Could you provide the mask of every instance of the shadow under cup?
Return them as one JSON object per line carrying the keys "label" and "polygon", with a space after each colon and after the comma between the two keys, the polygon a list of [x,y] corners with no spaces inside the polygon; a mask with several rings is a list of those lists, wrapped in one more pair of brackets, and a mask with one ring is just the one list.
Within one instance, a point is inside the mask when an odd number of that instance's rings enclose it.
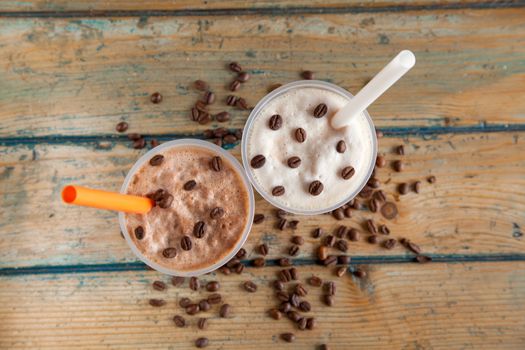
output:
{"label": "shadow under cup", "polygon": [[199,148],[217,155],[229,162],[237,174],[248,195],[248,216],[241,237],[231,251],[222,258],[212,264],[196,270],[190,270],[178,271],[159,264],[149,259],[139,250],[128,232],[124,213],[119,212],[119,225],[124,237],[134,254],[147,265],[156,270],[167,275],[189,277],[202,275],[213,271],[226,264],[229,260],[233,258],[244,244],[250,232],[253,220],[255,203],[253,190],[242,166],[230,153],[219,147],[209,142],[195,139],[182,139],[164,143],[152,149],[139,158],[128,173],[121,188],[120,193],[127,194],[127,189],[133,177],[138,170],[155,155],[172,148]]}

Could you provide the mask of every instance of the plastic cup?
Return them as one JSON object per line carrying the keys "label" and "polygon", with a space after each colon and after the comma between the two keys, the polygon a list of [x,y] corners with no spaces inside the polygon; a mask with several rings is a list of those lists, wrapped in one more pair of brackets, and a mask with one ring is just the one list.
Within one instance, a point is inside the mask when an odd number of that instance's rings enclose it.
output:
{"label": "plastic cup", "polygon": [[287,207],[276,201],[272,195],[262,188],[255,178],[248,157],[247,150],[250,131],[256,119],[261,116],[261,112],[267,104],[275,98],[293,89],[308,88],[315,88],[324,89],[338,94],[349,100],[353,99],[353,95],[346,90],[336,85],[322,81],[312,80],[304,80],[290,83],[282,86],[268,94],[264,98],[259,101],[250,114],[243,131],[242,148],[242,161],[247,174],[252,184],[260,195],[274,206],[291,213],[302,215],[316,215],[332,211],[340,207],[355,197],[362,189],[365,186],[373,171],[377,154],[377,140],[375,136],[375,128],[371,118],[366,110],[362,111],[370,128],[370,134],[373,135],[371,143],[372,150],[370,158],[367,165],[367,175],[363,178],[363,182],[356,187],[356,190],[348,194],[344,199],[329,205],[325,208],[310,210],[304,210],[299,208]]}
{"label": "plastic cup", "polygon": [[251,229],[254,213],[254,194],[252,188],[244,170],[240,163],[228,152],[221,148],[209,142],[195,139],[181,139],[164,143],[152,149],[139,158],[128,173],[121,188],[120,193],[126,194],[128,186],[136,172],[155,155],[170,148],[200,148],[214,153],[222,157],[223,161],[229,162],[238,174],[242,184],[248,193],[249,201],[248,214],[245,227],[240,239],[232,250],[221,259],[210,265],[197,270],[185,271],[180,271],[168,268],[148,259],[137,247],[131,238],[125,223],[125,213],[119,212],[119,220],[120,228],[126,241],[135,255],[147,265],[156,270],[167,275],[187,277],[202,275],[213,271],[222,266],[236,255],[247,239]]}

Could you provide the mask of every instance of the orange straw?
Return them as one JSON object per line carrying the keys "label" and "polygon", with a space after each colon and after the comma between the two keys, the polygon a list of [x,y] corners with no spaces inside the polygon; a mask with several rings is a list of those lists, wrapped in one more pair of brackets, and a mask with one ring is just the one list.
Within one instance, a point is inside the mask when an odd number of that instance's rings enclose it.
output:
{"label": "orange straw", "polygon": [[92,189],[79,186],[70,185],[63,188],[62,193],[62,198],[65,203],[91,207],[102,209],[113,210],[125,212],[143,214],[149,212],[153,206],[153,202],[151,199],[144,197],[132,195],[125,195],[118,193]]}

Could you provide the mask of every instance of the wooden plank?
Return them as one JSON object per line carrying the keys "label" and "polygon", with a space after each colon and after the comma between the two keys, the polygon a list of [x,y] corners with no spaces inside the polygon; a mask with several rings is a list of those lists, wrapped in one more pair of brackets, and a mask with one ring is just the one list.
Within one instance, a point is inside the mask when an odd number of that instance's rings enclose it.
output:
{"label": "wooden plank", "polygon": [[[363,220],[373,217],[380,223],[387,223],[394,237],[406,237],[420,244],[426,253],[439,254],[522,254],[525,247],[523,237],[525,202],[525,150],[524,133],[493,133],[485,134],[442,135],[427,140],[417,137],[380,139],[380,151],[386,154],[388,159],[399,159],[391,154],[395,145],[404,144],[406,169],[403,173],[395,173],[388,167],[379,170],[378,177],[382,182],[390,200],[396,201],[400,214],[396,220],[389,222],[367,211],[354,212],[353,218],[338,222],[330,215],[299,217],[300,223],[296,232],[307,239],[299,258],[310,259],[319,241],[310,237],[311,230],[319,226],[329,233],[342,224],[362,229]],[[141,152],[119,143],[113,143],[109,149],[102,149],[88,143],[76,145],[24,145],[0,148],[0,191],[4,210],[0,211],[0,267],[110,263],[136,261],[126,244],[120,237],[116,213],[63,205],[59,199],[61,188],[70,183],[117,191],[126,173]],[[270,246],[269,258],[279,258],[285,254],[292,232],[289,228],[283,232],[275,228],[276,220],[270,205],[257,196],[256,210],[270,218],[260,225],[255,225],[246,247],[250,258],[254,257],[253,248],[264,241]],[[400,247],[389,251],[367,243],[363,239],[359,242],[350,244],[350,254],[354,256],[411,256]],[[393,195],[399,182],[423,181],[421,193],[402,196]],[[424,179],[430,174],[435,174],[438,182],[431,186]],[[239,158],[239,146],[232,151]]]}
{"label": "wooden plank", "polygon": [[[335,280],[337,289],[334,308],[321,304],[321,289],[307,286],[308,294],[305,298],[313,305],[310,314],[318,320],[314,331],[298,331],[288,319],[274,321],[265,314],[276,302],[268,283],[275,278],[276,268],[250,269],[242,275],[220,276],[206,276],[203,280],[218,280],[221,284],[221,293],[233,307],[233,317],[227,320],[218,318],[217,306],[205,314],[209,318],[209,328],[203,332],[196,328],[197,316],[186,316],[190,324],[186,329],[175,328],[171,319],[182,311],[176,304],[183,296],[196,300],[208,297],[206,292],[191,292],[187,286],[176,288],[170,285],[166,292],[153,291],[150,285],[156,279],[169,280],[153,272],[106,273],[36,276],[2,277],[0,285],[0,314],[3,320],[0,330],[0,347],[12,349],[32,348],[49,349],[88,348],[137,349],[191,349],[196,338],[202,336],[209,337],[211,349],[315,348],[322,343],[328,343],[332,349],[521,349],[525,346],[525,263],[499,263],[406,265],[367,265],[368,278],[360,281],[349,275],[339,279],[327,274],[323,267],[298,268],[302,282],[315,273],[326,280]],[[241,282],[252,279],[258,286],[257,293],[249,294],[241,290]],[[277,337],[282,332],[295,332],[297,339],[294,344],[286,344]],[[164,308],[149,307],[147,299],[164,297],[168,303]]]}
{"label": "wooden plank", "polygon": [[[513,123],[523,124],[525,73],[525,45],[518,45],[525,40],[525,9],[491,9],[473,11],[438,10],[429,15],[416,12],[307,15],[295,16],[233,16],[64,19],[1,19],[0,24],[0,61],[3,65],[0,93],[0,137],[56,135],[96,135],[113,133],[115,124],[123,119],[131,123],[130,131],[154,134],[192,133],[208,128],[188,122],[188,109],[200,96],[188,86],[198,77],[209,81],[221,101],[212,106],[213,113],[224,110],[225,86],[234,76],[223,68],[230,60],[238,60],[253,77],[238,93],[254,105],[272,84],[298,80],[300,69],[312,69],[319,79],[329,80],[355,92],[401,48],[411,48],[419,59],[416,67],[397,85],[369,109],[379,127],[424,126],[446,126]],[[248,112],[232,111],[233,119],[225,126],[239,128],[243,126]],[[160,105],[150,104],[148,95],[158,90],[166,97]]]}

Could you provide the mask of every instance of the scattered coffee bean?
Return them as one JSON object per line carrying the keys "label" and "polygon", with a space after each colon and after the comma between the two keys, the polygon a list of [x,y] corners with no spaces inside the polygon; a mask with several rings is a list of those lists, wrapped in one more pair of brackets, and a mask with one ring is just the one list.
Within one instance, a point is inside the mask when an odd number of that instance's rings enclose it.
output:
{"label": "scattered coffee bean", "polygon": [[348,251],[348,243],[346,241],[342,240],[338,240],[335,244],[335,248],[342,252],[344,252]]}
{"label": "scattered coffee bean", "polygon": [[151,139],[150,143],[151,147],[151,148],[155,148],[156,147],[160,144],[158,140],[156,139]]}
{"label": "scattered coffee bean", "polygon": [[297,128],[295,131],[295,139],[300,143],[304,143],[307,137],[306,131],[302,128]]}
{"label": "scattered coffee bean", "polygon": [[343,179],[347,180],[351,178],[355,173],[355,169],[351,166],[346,166],[348,167],[343,168],[341,172],[341,175]]}
{"label": "scattered coffee bean", "polygon": [[133,142],[133,148],[136,149],[143,149],[145,147],[146,143],[146,141],[142,138],[139,139]]}
{"label": "scattered coffee bean", "polygon": [[427,263],[432,261],[432,258],[428,256],[421,255],[417,255],[415,258],[415,261],[422,264]]}
{"label": "scattered coffee bean", "polygon": [[242,83],[238,80],[234,80],[230,83],[229,87],[229,90],[233,92],[238,90],[241,84]]}
{"label": "scattered coffee bean", "polygon": [[231,316],[232,308],[229,304],[223,304],[220,309],[219,313],[220,317],[225,318],[227,318]]}
{"label": "scattered coffee bean", "polygon": [[292,267],[293,268],[289,269],[290,275],[292,280],[298,280],[299,278],[298,272],[296,268]]}
{"label": "scattered coffee bean", "polygon": [[265,218],[265,215],[263,214],[257,213],[254,215],[253,222],[255,224],[259,224],[263,222]]}
{"label": "scattered coffee bean", "polygon": [[285,191],[285,190],[284,186],[275,186],[272,190],[272,195],[275,196],[280,196],[284,195]]}
{"label": "scattered coffee bean", "polygon": [[303,318],[298,312],[294,311],[290,311],[287,313],[287,317],[294,322],[298,322]]}
{"label": "scattered coffee bean", "polygon": [[346,150],[346,142],[345,144],[344,140],[340,140],[336,145],[336,151],[339,153],[344,153]]}
{"label": "scattered coffee bean", "polygon": [[385,241],[384,242],[383,244],[384,248],[388,249],[392,249],[394,248],[396,244],[396,240],[394,239],[389,239]]}
{"label": "scattered coffee bean", "polygon": [[158,281],[154,281],[152,285],[153,289],[157,290],[158,291],[162,291],[166,290],[167,286],[166,283],[156,280]]}
{"label": "scattered coffee bean", "polygon": [[375,213],[376,212],[377,212],[380,205],[376,199],[372,199],[371,201],[370,199],[368,206],[370,211]]}
{"label": "scattered coffee bean", "polygon": [[138,240],[142,240],[143,239],[145,235],[144,228],[141,226],[139,226],[135,228],[134,232],[135,236]]}
{"label": "scattered coffee bean", "polygon": [[195,342],[195,346],[198,348],[203,348],[208,346],[209,342],[208,338],[202,337],[200,338],[198,338]]}
{"label": "scattered coffee bean", "polygon": [[302,78],[306,80],[312,80],[314,77],[314,75],[312,71],[306,70],[301,73]]}
{"label": "scattered coffee bean", "polygon": [[309,193],[314,196],[320,195],[324,188],[323,184],[320,181],[316,180],[312,182],[311,182],[309,186]]}
{"label": "scattered coffee bean", "polygon": [[[214,219],[218,219],[224,216],[224,209],[220,207],[214,207],[210,212],[210,218]],[[204,230],[203,231],[205,230],[206,225],[203,223]],[[195,232],[195,228],[194,226],[194,230]],[[200,228],[199,229],[200,231]]]}
{"label": "scattered coffee bean", "polygon": [[199,318],[198,322],[197,323],[198,328],[202,330],[206,329],[208,326],[208,322],[206,318]]}
{"label": "scattered coffee bean", "polygon": [[240,72],[238,76],[237,75],[237,80],[238,80],[243,83],[249,80],[250,76],[247,72]]}
{"label": "scattered coffee bean", "polygon": [[287,292],[283,291],[278,291],[276,294],[277,299],[283,302],[288,302],[290,298],[290,296]]}
{"label": "scattered coffee bean", "polygon": [[257,249],[260,255],[266,256],[268,254],[269,250],[268,246],[264,243],[260,245],[259,245]]}
{"label": "scattered coffee bean", "polygon": [[323,103],[320,103],[322,104],[317,105],[313,113],[314,117],[319,118],[323,117],[327,112],[327,105]]}
{"label": "scattered coffee bean", "polygon": [[308,281],[310,285],[317,287],[319,287],[321,286],[323,282],[322,279],[316,276],[311,276]]}
{"label": "scattered coffee bean", "polygon": [[385,202],[386,200],[386,195],[384,191],[383,190],[379,190],[375,192],[374,191],[373,197],[381,204]]}
{"label": "scattered coffee bean", "polygon": [[385,235],[389,235],[390,233],[390,229],[385,225],[380,225],[379,228],[378,232]]}
{"label": "scattered coffee bean", "polygon": [[199,116],[197,120],[198,123],[202,125],[208,124],[211,120],[211,117],[209,113],[205,112],[200,112]]}
{"label": "scattered coffee bean", "polygon": [[333,247],[335,245],[336,239],[334,236],[330,235],[326,236],[324,241],[324,245],[328,247]]}
{"label": "scattered coffee bean", "polygon": [[240,263],[234,267],[234,271],[238,274],[240,274],[244,271],[245,265],[241,263]]}
{"label": "scattered coffee bean", "polygon": [[340,225],[335,231],[334,235],[338,238],[344,238],[347,233],[347,227],[343,225]]}
{"label": "scattered coffee bean", "polygon": [[225,275],[229,275],[231,274],[231,270],[230,268],[226,266],[222,266],[219,270]]}
{"label": "scattered coffee bean", "polygon": [[183,185],[183,189],[186,191],[188,191],[193,190],[196,186],[197,184],[195,180],[189,180]]}
{"label": "scattered coffee bean", "polygon": [[149,302],[150,305],[154,307],[161,307],[165,305],[166,303],[166,301],[162,299],[150,299]]}
{"label": "scattered coffee bean", "polygon": [[332,266],[337,264],[337,257],[333,255],[331,255],[326,258],[326,259],[323,260],[323,265],[326,266]]}
{"label": "scattered coffee bean", "polygon": [[245,249],[244,248],[240,248],[238,252],[237,252],[235,256],[237,259],[241,259],[245,257],[246,255],[247,254]]}
{"label": "scattered coffee bean", "polygon": [[328,256],[328,247],[327,247],[323,245],[318,248],[318,259],[322,261],[324,261]]}
{"label": "scattered coffee bean", "polygon": [[282,313],[277,309],[273,308],[268,311],[269,316],[276,320],[280,320],[282,317]]}
{"label": "scattered coffee bean", "polygon": [[282,267],[288,267],[292,265],[291,260],[288,258],[280,258],[278,261],[278,265]]}
{"label": "scattered coffee bean", "polygon": [[222,296],[218,293],[212,293],[214,294],[210,294],[207,299],[210,304],[217,304],[221,303],[222,299]]}
{"label": "scattered coffee bean", "polygon": [[218,146],[218,147],[222,147],[222,139],[218,138],[216,138],[209,141],[211,142]]}
{"label": "scattered coffee bean", "polygon": [[378,231],[377,227],[375,223],[372,219],[369,219],[366,221],[366,225],[368,230],[371,234],[376,234]]}
{"label": "scattered coffee bean", "polygon": [[237,137],[236,139],[235,135],[229,134],[230,135],[226,135],[223,139],[223,140],[225,144],[232,144],[236,142],[237,141]]}
{"label": "scattered coffee bean", "polygon": [[217,172],[221,171],[223,167],[222,160],[219,156],[214,156],[211,161],[210,163],[211,169]]}
{"label": "scattered coffee bean", "polygon": [[225,264],[227,265],[225,266],[229,266],[227,267],[232,268],[238,265],[239,263],[240,265],[240,260],[237,258],[233,258]]}
{"label": "scattered coffee bean", "polygon": [[317,228],[312,231],[312,237],[315,238],[320,238],[323,234],[323,230],[321,228]]}
{"label": "scattered coffee bean", "polygon": [[282,219],[287,218],[285,217],[289,214],[287,212],[281,209],[277,209],[275,212],[277,218]]}
{"label": "scattered coffee bean", "polygon": [[257,290],[257,286],[254,282],[250,281],[245,281],[243,285],[245,290],[250,293],[255,293]]}
{"label": "scattered coffee bean", "polygon": [[421,252],[421,248],[416,244],[408,240],[407,240],[405,244],[406,247],[414,253],[419,255]]}
{"label": "scattered coffee bean", "polygon": [[162,253],[163,257],[168,259],[173,258],[177,255],[177,253],[176,249],[172,247],[167,247],[169,248],[164,249]]}
{"label": "scattered coffee bean", "polygon": [[340,277],[344,276],[346,274],[347,268],[346,266],[342,267],[337,268],[336,273],[337,276]]}
{"label": "scattered coffee bean", "polygon": [[374,234],[370,235],[367,239],[367,241],[371,244],[377,244],[379,240],[378,236]]}
{"label": "scattered coffee bean", "polygon": [[281,128],[282,124],[283,123],[282,118],[279,114],[274,114],[276,115],[272,115],[269,120],[269,128],[273,130],[277,130]]}
{"label": "scattered coffee bean", "polygon": [[355,199],[351,206],[352,209],[356,210],[360,210],[362,209],[362,205],[361,202],[360,202],[356,200]]}
{"label": "scattered coffee bean", "polygon": [[288,226],[289,228],[294,230],[297,229],[299,222],[298,220],[292,220],[288,222]]}
{"label": "scattered coffee bean", "polygon": [[373,188],[367,185],[367,186],[364,187],[359,194],[360,197],[365,198],[370,198],[372,196],[373,192]]}
{"label": "scattered coffee bean", "polygon": [[386,164],[386,160],[383,155],[378,155],[376,159],[376,166],[379,168],[381,168],[385,166]]}
{"label": "scattered coffee bean", "polygon": [[301,301],[299,305],[299,309],[304,312],[309,312],[311,309],[311,304],[307,301]]}
{"label": "scattered coffee bean", "polygon": [[404,150],[404,146],[402,145],[398,145],[400,146],[397,146],[395,150],[398,155],[403,155],[405,154]]}
{"label": "scattered coffee bean", "polygon": [[266,263],[265,259],[263,258],[256,258],[252,261],[252,265],[255,267],[264,267]]}
{"label": "scattered coffee bean", "polygon": [[163,99],[163,96],[158,92],[154,92],[150,97],[150,101],[155,104],[156,104],[160,103]]}
{"label": "scattered coffee bean", "polygon": [[184,283],[185,279],[184,277],[174,276],[171,280],[173,286],[177,287],[182,285]]}
{"label": "scattered coffee bean", "polygon": [[431,184],[435,183],[436,181],[436,177],[433,175],[427,177],[427,182]]}
{"label": "scattered coffee bean", "polygon": [[127,122],[121,121],[116,126],[116,131],[120,133],[127,131],[129,124]]}
{"label": "scattered coffee bean", "polygon": [[348,265],[350,263],[351,259],[349,256],[343,255],[339,255],[338,258],[338,264],[344,265]]}
{"label": "scattered coffee bean", "polygon": [[217,120],[217,122],[225,122],[230,120],[230,114],[228,112],[224,111],[215,115],[215,120]]}
{"label": "scattered coffee bean", "polygon": [[181,298],[179,302],[179,306],[185,309],[187,307],[192,304],[192,302],[189,298],[183,297],[185,298]]}
{"label": "scattered coffee bean", "polygon": [[304,238],[300,236],[294,235],[296,236],[292,236],[291,241],[293,243],[299,246],[303,244],[304,244]]}
{"label": "scattered coffee bean", "polygon": [[197,277],[191,277],[189,282],[189,286],[191,290],[196,291],[200,289],[200,282]]}
{"label": "scattered coffee bean", "polygon": [[127,136],[129,140],[136,141],[142,138],[142,136],[140,134],[136,133],[129,133]]}
{"label": "scattered coffee bean", "polygon": [[370,178],[367,184],[371,187],[375,189],[379,188],[381,184],[379,179],[375,178]]}
{"label": "scattered coffee bean", "polygon": [[293,245],[289,248],[288,252],[290,256],[297,256],[299,252],[300,249],[298,245]]}
{"label": "scattered coffee bean", "polygon": [[404,169],[404,164],[401,160],[397,160],[392,163],[392,165],[393,169],[397,172],[402,172]]}
{"label": "scattered coffee bean", "polygon": [[177,327],[182,328],[186,326],[186,322],[184,318],[181,316],[177,315],[173,317],[173,321]]}
{"label": "scattered coffee bean", "polygon": [[198,110],[200,113],[198,118],[197,119],[199,118],[201,114],[205,114],[208,113],[207,106],[205,102],[203,101],[197,101],[194,106],[194,108]]}
{"label": "scattered coffee bean", "polygon": [[298,283],[295,287],[295,289],[294,290],[296,295],[303,297],[307,295],[308,293],[305,287],[300,283]]}
{"label": "scattered coffee bean", "polygon": [[409,185],[406,183],[400,183],[398,187],[398,192],[402,195],[407,194],[409,190]]}
{"label": "scattered coffee bean", "polygon": [[286,342],[291,343],[295,341],[295,335],[292,333],[283,333],[279,336],[281,336],[281,340],[282,339]]}
{"label": "scattered coffee bean", "polygon": [[238,98],[235,104],[238,108],[245,110],[249,109],[248,108],[248,105],[245,99],[243,98]]}
{"label": "scattered coffee bean", "polygon": [[417,181],[412,184],[412,188],[414,192],[419,194],[420,193],[421,183],[420,181]]}
{"label": "scattered coffee bean", "polygon": [[277,226],[281,231],[285,228],[287,224],[287,220],[285,219],[280,219],[277,224]]}
{"label": "scattered coffee bean", "polygon": [[[206,224],[202,221],[197,221],[199,222],[195,223],[193,230],[193,233],[196,238],[203,238],[206,232],[206,228],[207,228]],[[190,248],[191,250],[191,239],[190,242]],[[185,250],[190,250],[188,249],[186,249],[182,248]]]}
{"label": "scattered coffee bean", "polygon": [[238,101],[238,97],[231,95],[228,96],[226,101],[227,105],[232,106],[236,105],[237,101]]}
{"label": "scattered coffee bean", "polygon": [[297,323],[298,329],[301,330],[305,330],[307,326],[307,319],[305,318],[301,318]]}
{"label": "scattered coffee bean", "polygon": [[330,350],[329,346],[326,344],[322,344],[319,348],[319,350]]}
{"label": "scattered coffee bean", "polygon": [[291,279],[290,271],[288,269],[284,269],[279,272],[279,280],[284,283],[289,282]]}
{"label": "scattered coffee bean", "polygon": [[394,203],[390,202],[386,202],[381,208],[381,213],[383,216],[384,217],[389,220],[393,219],[397,216],[398,212],[397,207]]}
{"label": "scattered coffee bean", "polygon": [[313,330],[315,327],[316,323],[315,318],[307,318],[307,324],[306,328],[309,330]]}
{"label": "scattered coffee bean", "polygon": [[331,295],[324,295],[323,300],[326,305],[331,307],[332,306],[334,305],[334,297]]}
{"label": "scattered coffee bean", "polygon": [[211,281],[207,283],[206,286],[207,291],[211,292],[215,292],[219,290],[220,286],[219,282],[215,281]]}
{"label": "scattered coffee bean", "polygon": [[356,269],[353,274],[358,278],[363,278],[367,276],[365,275],[367,275],[365,271],[360,269]]}
{"label": "scattered coffee bean", "polygon": [[206,299],[202,299],[204,300],[199,301],[199,310],[205,312],[210,310],[211,309],[211,305]]}
{"label": "scattered coffee bean", "polygon": [[242,67],[236,62],[231,62],[229,65],[229,69],[234,72],[238,73],[242,72]]}
{"label": "scattered coffee bean", "polygon": [[325,292],[329,295],[335,295],[336,291],[336,286],[335,282],[331,281],[329,281],[324,284],[324,288]]}
{"label": "scattered coffee bean", "polygon": [[209,105],[214,103],[213,102],[215,101],[215,94],[211,91],[206,91],[203,97],[204,102]]}
{"label": "scattered coffee bean", "polygon": [[186,251],[187,251],[191,250],[193,245],[192,242],[191,238],[188,236],[184,236],[181,240],[181,248]]}
{"label": "scattered coffee bean", "polygon": [[344,209],[343,212],[346,218],[351,218],[352,216],[352,208],[350,207],[348,207]]}
{"label": "scattered coffee bean", "polygon": [[359,239],[359,233],[355,228],[351,228],[348,232],[348,239],[351,241],[358,241]]}
{"label": "scattered coffee bean", "polygon": [[253,157],[250,163],[251,167],[255,169],[261,168],[265,163],[266,159],[263,155],[257,155]]}
{"label": "scattered coffee bean", "polygon": [[288,159],[287,163],[290,168],[295,168],[299,167],[301,163],[301,159],[300,158],[296,156],[293,156]]}
{"label": "scattered coffee bean", "polygon": [[332,213],[333,217],[338,220],[343,220],[345,216],[344,215],[344,210],[342,208],[338,208],[332,211]]}
{"label": "scattered coffee bean", "polygon": [[194,83],[195,88],[198,90],[202,91],[206,91],[208,89],[208,85],[205,81],[201,80],[196,80]]}

